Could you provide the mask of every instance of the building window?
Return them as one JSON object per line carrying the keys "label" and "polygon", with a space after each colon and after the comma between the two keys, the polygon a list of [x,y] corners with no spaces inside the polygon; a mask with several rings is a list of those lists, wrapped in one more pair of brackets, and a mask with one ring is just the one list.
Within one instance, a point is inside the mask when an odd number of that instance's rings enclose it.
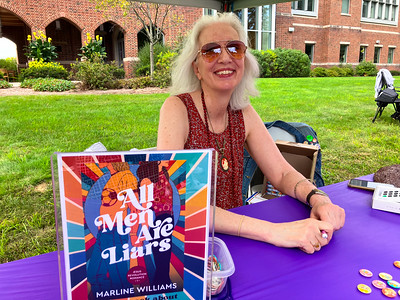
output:
{"label": "building window", "polygon": [[340,47],[339,62],[341,63],[345,63],[347,62],[347,58],[348,46],[350,45],[346,44],[341,44]]}
{"label": "building window", "polygon": [[380,23],[393,25],[397,25],[398,5],[399,0],[363,0],[362,7],[362,16],[361,21],[368,22]]}
{"label": "building window", "polygon": [[350,12],[349,7],[350,9],[350,0],[342,0],[342,8],[341,13],[344,14],[349,14]]}
{"label": "building window", "polygon": [[309,58],[311,63],[313,62],[314,52],[314,43],[306,43],[305,46],[305,54],[307,54]]}
{"label": "building window", "polygon": [[359,62],[366,61],[366,58],[367,46],[360,46],[359,61]]}
{"label": "building window", "polygon": [[206,15],[211,15],[211,16],[216,14],[218,12],[214,9],[206,8],[203,9],[203,14]]}
{"label": "building window", "polygon": [[374,63],[379,63],[380,61],[380,57],[381,47],[375,47],[374,54]]}
{"label": "building window", "polygon": [[395,48],[393,47],[389,47],[388,50],[388,64],[393,64],[394,60],[394,52]]}
{"label": "building window", "polygon": [[318,12],[318,0],[298,0],[300,1],[296,1],[292,2],[292,13],[298,15],[302,15],[317,16]]}
{"label": "building window", "polygon": [[275,44],[274,40],[275,38],[274,31],[275,33],[275,5],[266,5],[263,6],[248,8],[236,11],[233,13],[237,14],[241,21],[247,34],[250,48],[258,50],[262,50],[273,49]]}

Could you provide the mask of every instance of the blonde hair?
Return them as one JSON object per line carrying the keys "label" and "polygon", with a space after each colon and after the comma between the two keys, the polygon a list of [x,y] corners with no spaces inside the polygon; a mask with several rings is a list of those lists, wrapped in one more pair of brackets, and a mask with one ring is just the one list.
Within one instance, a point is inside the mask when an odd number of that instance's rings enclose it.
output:
{"label": "blonde hair", "polygon": [[[196,76],[192,67],[192,63],[197,57],[199,47],[198,42],[199,36],[203,29],[216,23],[225,23],[231,26],[239,35],[239,39],[247,45],[247,41],[246,34],[238,17],[232,13],[222,13],[211,16],[204,16],[197,21],[185,41],[184,46],[176,60],[174,62],[172,68],[172,85],[170,91],[171,95],[175,95],[192,92],[201,88],[199,79]],[[230,105],[232,109],[236,110],[245,108],[250,102],[249,97],[258,95],[258,91],[255,86],[255,80],[259,75],[259,67],[256,58],[248,51],[246,51],[244,66],[244,74],[241,81],[232,94],[230,101]]]}

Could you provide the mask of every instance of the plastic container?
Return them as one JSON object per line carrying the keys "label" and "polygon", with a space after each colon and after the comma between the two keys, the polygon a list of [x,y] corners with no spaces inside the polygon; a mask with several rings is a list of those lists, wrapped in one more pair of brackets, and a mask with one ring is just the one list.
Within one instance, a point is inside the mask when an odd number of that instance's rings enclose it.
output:
{"label": "plastic container", "polygon": [[[208,269],[208,282],[207,280],[208,286],[207,292],[209,295],[211,285],[211,295],[216,295],[220,293],[224,288],[226,284],[228,277],[234,273],[235,269],[234,263],[230,253],[225,243],[220,239],[214,236],[214,246],[213,253],[216,259],[220,264],[220,270],[212,271],[212,279],[211,278],[211,271]],[[208,246],[208,252],[211,257],[212,245],[212,241],[210,238]]]}

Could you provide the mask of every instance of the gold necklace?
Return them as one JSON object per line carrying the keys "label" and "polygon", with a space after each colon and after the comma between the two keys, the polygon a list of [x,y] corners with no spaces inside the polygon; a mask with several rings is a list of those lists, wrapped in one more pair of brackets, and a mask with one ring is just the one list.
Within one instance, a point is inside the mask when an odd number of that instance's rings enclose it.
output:
{"label": "gold necklace", "polygon": [[[219,155],[219,164],[221,168],[225,172],[229,170],[229,162],[225,155],[224,154],[226,141],[224,136],[223,139],[223,144],[221,148],[218,141],[216,138],[214,139],[216,144]],[[201,93],[202,107],[203,105],[205,123],[207,130],[208,141],[211,145],[208,126],[208,120],[206,119],[210,119],[210,125],[213,132],[214,133],[215,133],[205,102],[204,96],[204,92],[202,91]],[[229,119],[228,121],[228,125],[230,128]]]}

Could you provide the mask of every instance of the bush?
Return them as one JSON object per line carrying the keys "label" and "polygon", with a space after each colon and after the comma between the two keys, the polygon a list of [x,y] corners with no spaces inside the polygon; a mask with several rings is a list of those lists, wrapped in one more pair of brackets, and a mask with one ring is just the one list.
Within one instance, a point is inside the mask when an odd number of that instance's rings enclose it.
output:
{"label": "bush", "polygon": [[311,69],[311,64],[308,55],[303,52],[299,50],[278,48],[274,50],[277,56],[276,60],[277,70],[276,74],[274,74],[274,77],[309,77]]}
{"label": "bush", "polygon": [[351,64],[347,64],[343,66],[340,67],[344,70],[345,74],[345,76],[348,77],[354,76],[355,73],[352,65]]}
{"label": "bush", "polygon": [[356,67],[356,74],[359,76],[376,76],[378,71],[375,64],[371,62],[363,61]]}
{"label": "bush", "polygon": [[12,85],[8,82],[2,79],[0,79],[0,89],[3,89],[12,87]]}
{"label": "bush", "polygon": [[123,88],[136,89],[141,89],[143,88],[155,86],[154,82],[152,81],[150,76],[146,76],[142,77],[139,77],[125,80],[123,86]]}
{"label": "bush", "polygon": [[328,76],[331,77],[346,77],[346,72],[343,68],[336,66],[329,68],[327,71]]}
{"label": "bush", "polygon": [[316,77],[327,77],[328,75],[327,69],[326,69],[322,67],[318,67],[314,68],[311,72],[311,75],[309,76]]}
{"label": "bush", "polygon": [[70,90],[75,88],[75,85],[71,82],[67,80],[58,79],[52,78],[36,78],[34,79],[27,79],[21,83],[21,88],[31,88],[35,91],[39,91],[60,92]]}
{"label": "bush", "polygon": [[155,86],[162,88],[168,87],[171,83],[171,65],[173,60],[177,55],[177,53],[168,51],[164,53],[160,53],[158,57],[157,58],[156,68],[153,77],[153,82]]}
{"label": "bush", "polygon": [[351,65],[345,65],[343,66],[336,66],[329,68],[316,67],[316,68],[311,71],[311,75],[309,76],[316,77],[350,77],[354,75],[354,71]]}
{"label": "bush", "polygon": [[114,61],[109,64],[110,68],[111,71],[115,79],[124,79],[125,77],[125,72],[123,68],[119,67],[115,61]]}
{"label": "bush", "polygon": [[[137,66],[136,73],[137,76],[148,76],[150,73],[150,47],[149,43],[146,43],[139,51],[138,56],[140,60]],[[155,66],[157,62],[157,58],[159,57],[160,53],[165,53],[169,52],[169,48],[160,43],[156,43],[153,48],[154,53],[154,60]]]}
{"label": "bush", "polygon": [[272,50],[252,50],[252,53],[256,58],[260,66],[260,77],[309,77],[311,69],[311,64],[308,56],[304,53],[299,50],[276,48],[278,49]]}
{"label": "bush", "polygon": [[93,62],[87,61],[79,62],[75,64],[71,64],[71,74],[70,78],[78,80],[82,82],[82,89],[105,89],[116,88],[119,84],[117,80],[121,78],[123,70],[122,71],[114,64],[106,64],[101,61],[100,58],[95,58]]}
{"label": "bush", "polygon": [[272,76],[272,74],[275,74],[277,69],[276,60],[277,55],[275,54],[273,50],[251,50],[251,52],[256,58],[260,67],[260,78],[267,78]]}
{"label": "bush", "polygon": [[391,72],[392,76],[400,76],[400,71],[394,70],[389,71]]}
{"label": "bush", "polygon": [[3,68],[8,70],[11,71],[17,72],[17,62],[16,58],[7,58],[5,59],[0,59],[0,68]]}
{"label": "bush", "polygon": [[20,80],[22,81],[29,78],[45,78],[47,77],[61,79],[67,79],[69,74],[67,70],[63,66],[58,63],[52,62],[45,62],[42,60],[37,61],[33,61],[29,62],[29,67],[21,71],[20,76]]}

